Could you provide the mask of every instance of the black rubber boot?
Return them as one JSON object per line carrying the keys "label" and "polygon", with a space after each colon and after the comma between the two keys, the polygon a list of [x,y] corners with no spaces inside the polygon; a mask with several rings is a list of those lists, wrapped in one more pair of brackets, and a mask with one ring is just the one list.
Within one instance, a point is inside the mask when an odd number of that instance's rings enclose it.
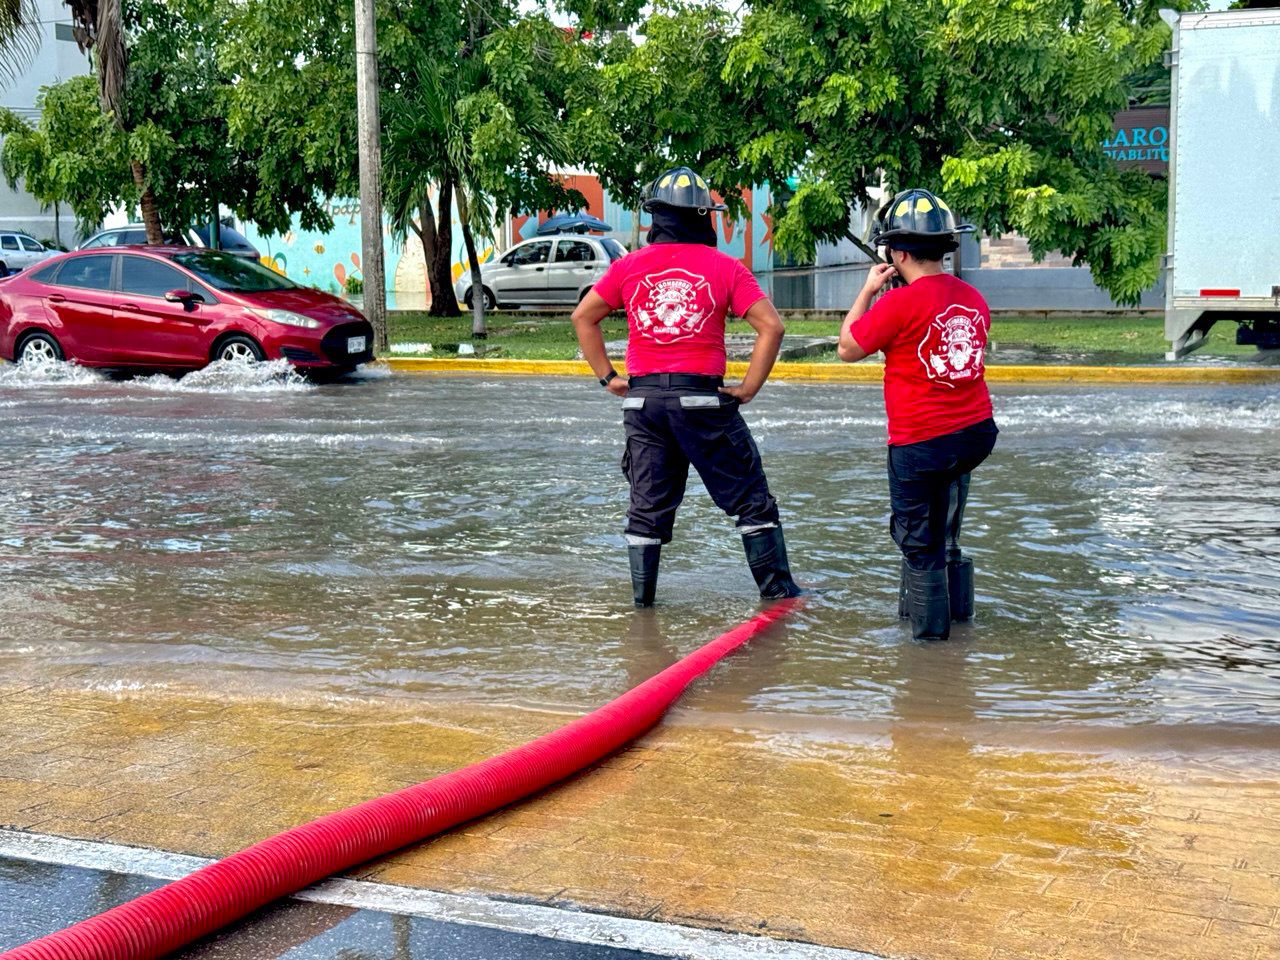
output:
{"label": "black rubber boot", "polygon": [[953,622],[967,621],[972,619],[974,612],[974,566],[971,558],[961,556],[957,559],[948,559],[947,570],[949,592],[950,614]]}
{"label": "black rubber boot", "polygon": [[907,595],[907,573],[908,567],[904,558],[901,565],[901,569],[899,591],[899,601],[898,614],[899,618],[904,620],[910,617]]}
{"label": "black rubber boot", "polygon": [[908,567],[907,575],[908,606],[913,635],[916,640],[948,640],[951,621],[947,570],[918,570]]}
{"label": "black rubber boot", "polygon": [[765,599],[778,599],[800,596],[803,592],[792,579],[785,547],[783,532],[780,527],[772,527],[746,534],[742,537],[744,549],[750,569],[759,588],[761,597]]}
{"label": "black rubber boot", "polygon": [[958,541],[970,484],[970,474],[964,474],[952,484],[948,509],[946,555],[952,621],[969,621],[974,613],[974,569],[972,560],[962,554]]}
{"label": "black rubber boot", "polygon": [[640,608],[653,607],[655,597],[661,548],[661,544],[645,544],[643,545],[629,545],[629,557],[635,607]]}

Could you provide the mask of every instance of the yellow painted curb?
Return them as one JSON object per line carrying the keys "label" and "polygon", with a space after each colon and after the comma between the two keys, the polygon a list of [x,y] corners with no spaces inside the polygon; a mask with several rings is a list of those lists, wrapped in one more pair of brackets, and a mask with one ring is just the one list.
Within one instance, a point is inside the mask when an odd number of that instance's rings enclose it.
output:
{"label": "yellow painted curb", "polygon": [[[986,379],[992,383],[1195,384],[1280,382],[1280,367],[1237,367],[1171,366],[1070,366],[994,365],[986,367]],[[592,376],[591,368],[583,361],[460,358],[456,359],[392,357],[384,361],[391,369],[405,372],[449,374]],[[776,365],[771,378],[783,381],[831,382],[879,384],[883,377],[883,365],[870,363],[848,364],[783,362]],[[731,379],[744,377],[747,367],[746,362],[730,362],[726,374]],[[625,368],[619,363],[619,372],[625,373]]]}
{"label": "yellow painted curb", "polygon": [[[591,368],[583,361],[460,358],[456,359],[391,357],[384,360],[387,366],[396,371],[423,373],[467,374],[480,373],[498,375],[592,376]],[[624,368],[619,363],[618,370],[624,373]]]}
{"label": "yellow painted curb", "polygon": [[1157,385],[1170,384],[1212,384],[1280,382],[1280,368],[1248,367],[1140,366],[1070,366],[992,365],[986,367],[985,376],[990,383],[1062,383],[1143,384]]}

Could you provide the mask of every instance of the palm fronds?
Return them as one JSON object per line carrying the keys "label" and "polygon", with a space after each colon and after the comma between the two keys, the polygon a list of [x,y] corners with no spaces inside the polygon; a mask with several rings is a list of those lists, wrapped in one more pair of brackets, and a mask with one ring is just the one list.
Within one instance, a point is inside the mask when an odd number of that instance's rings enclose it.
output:
{"label": "palm fronds", "polygon": [[0,0],[0,81],[7,82],[16,79],[29,64],[40,44],[40,34],[38,16],[33,0]]}

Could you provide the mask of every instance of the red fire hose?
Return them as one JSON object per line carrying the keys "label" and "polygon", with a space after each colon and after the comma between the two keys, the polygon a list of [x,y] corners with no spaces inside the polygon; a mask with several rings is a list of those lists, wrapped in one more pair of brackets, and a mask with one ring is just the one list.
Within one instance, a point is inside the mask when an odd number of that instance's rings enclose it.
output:
{"label": "red fire hose", "polygon": [[166,954],[269,903],[344,870],[493,811],[562,780],[606,756],[653,727],[689,684],[728,654],[797,607],[799,600],[783,600],[599,709],[521,747],[454,772],[291,828],[167,885],[78,924],[0,955],[0,960],[147,960]]}

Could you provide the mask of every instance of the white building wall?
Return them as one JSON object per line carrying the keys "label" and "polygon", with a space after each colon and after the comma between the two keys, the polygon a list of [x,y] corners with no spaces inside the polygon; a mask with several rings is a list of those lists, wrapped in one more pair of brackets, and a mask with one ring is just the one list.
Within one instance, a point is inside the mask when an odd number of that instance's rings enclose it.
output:
{"label": "white building wall", "polygon": [[[40,88],[90,71],[89,59],[79,49],[71,33],[71,21],[68,9],[62,0],[36,0],[41,40],[39,48],[27,68],[20,76],[8,82],[0,81],[0,105],[33,122],[38,118],[35,104]],[[55,215],[53,210],[44,210],[25,190],[11,191],[0,176],[0,228],[24,230],[39,239],[53,238],[55,232]],[[74,217],[65,209],[60,211],[58,226],[63,244],[68,246],[74,238]]]}

